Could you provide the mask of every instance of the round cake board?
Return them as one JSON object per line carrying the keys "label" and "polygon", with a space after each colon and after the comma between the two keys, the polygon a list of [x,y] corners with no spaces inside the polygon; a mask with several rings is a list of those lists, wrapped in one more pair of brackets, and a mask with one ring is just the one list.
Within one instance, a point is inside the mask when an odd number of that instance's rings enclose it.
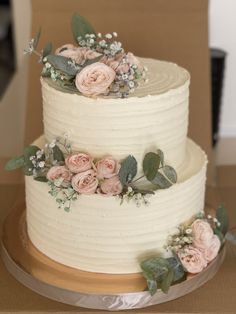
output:
{"label": "round cake board", "polygon": [[172,300],[188,294],[202,285],[212,278],[218,270],[223,261],[225,253],[224,247],[216,258],[200,273],[194,276],[190,276],[184,281],[178,284],[171,286],[167,294],[159,290],[153,297],[146,289],[146,282],[141,273],[121,275],[115,275],[103,274],[81,271],[58,263],[52,260],[37,250],[31,242],[27,234],[25,209],[25,205],[22,204],[13,210],[4,223],[1,253],[3,261],[8,271],[21,283],[39,294],[51,299],[71,305],[94,309],[113,310],[120,310],[140,308],[158,304]]}

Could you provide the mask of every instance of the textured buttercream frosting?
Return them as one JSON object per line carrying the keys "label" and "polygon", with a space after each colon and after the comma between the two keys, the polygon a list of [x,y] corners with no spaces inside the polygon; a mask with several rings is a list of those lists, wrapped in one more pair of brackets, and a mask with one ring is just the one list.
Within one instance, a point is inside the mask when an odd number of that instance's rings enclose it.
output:
{"label": "textured buttercream frosting", "polygon": [[[114,197],[105,197],[97,194],[91,195],[80,195],[77,201],[73,202],[69,213],[57,208],[57,203],[48,192],[49,188],[47,184],[34,181],[32,177],[26,177],[27,224],[29,236],[34,245],[43,253],[54,260],[63,264],[86,271],[119,274],[140,272],[139,260],[153,254],[165,254],[164,246],[167,240],[168,235],[174,232],[179,224],[188,220],[195,214],[203,210],[204,206],[205,179],[206,169],[206,154],[193,142],[187,139],[187,150],[182,168],[178,172],[178,183],[166,190],[157,191],[149,200],[150,204],[146,206],[137,207],[134,201],[120,205],[120,200]],[[35,143],[41,146],[44,138]]]}
{"label": "textured buttercream frosting", "polygon": [[135,156],[140,166],[144,153],[158,147],[165,152],[166,161],[174,167],[179,167],[184,161],[186,149],[186,139],[188,123],[189,75],[187,71],[175,64],[151,59],[141,59],[142,63],[148,68],[148,83],[142,83],[127,99],[101,98],[90,98],[79,95],[58,90],[51,86],[50,81],[42,79],[42,87],[45,137],[48,142],[67,132],[74,150],[87,152],[95,157],[99,157],[109,154],[120,160],[131,154]]}

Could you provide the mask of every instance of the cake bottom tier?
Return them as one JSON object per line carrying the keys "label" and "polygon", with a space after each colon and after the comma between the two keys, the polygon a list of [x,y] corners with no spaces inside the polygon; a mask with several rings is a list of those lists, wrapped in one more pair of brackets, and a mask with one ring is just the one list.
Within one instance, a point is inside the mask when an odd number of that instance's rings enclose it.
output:
{"label": "cake bottom tier", "polygon": [[26,177],[27,228],[30,239],[37,249],[52,259],[62,264],[86,271],[103,273],[120,274],[136,273],[141,271],[139,264],[141,260],[154,254],[166,254],[164,247],[169,235],[175,232],[179,224],[186,222],[194,215],[203,210],[204,206],[206,170],[206,154],[192,141],[188,139],[187,144],[186,160],[178,172],[178,183],[166,190],[160,190],[150,197],[148,206],[143,205],[139,207],[132,201],[120,205],[120,200],[114,197],[105,197],[97,194],[91,195],[80,195],[77,201],[73,202],[69,213],[59,209],[55,200],[48,192],[49,188],[47,184],[35,181],[30,177]]}

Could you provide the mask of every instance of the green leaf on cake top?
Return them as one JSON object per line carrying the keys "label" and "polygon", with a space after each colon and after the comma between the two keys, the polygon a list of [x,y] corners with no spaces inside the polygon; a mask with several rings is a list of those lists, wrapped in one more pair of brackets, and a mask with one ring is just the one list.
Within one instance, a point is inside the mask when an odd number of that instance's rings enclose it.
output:
{"label": "green leaf on cake top", "polygon": [[94,29],[92,25],[82,16],[77,13],[72,16],[71,25],[73,36],[75,41],[78,42],[79,40],[79,38],[84,38],[86,34],[96,34]]}
{"label": "green leaf on cake top", "polygon": [[40,28],[35,37],[33,40],[33,48],[36,50],[38,46],[39,41],[41,36],[41,28]]}
{"label": "green leaf on cake top", "polygon": [[52,43],[50,42],[46,44],[43,50],[42,57],[44,58],[51,54],[52,50]]}

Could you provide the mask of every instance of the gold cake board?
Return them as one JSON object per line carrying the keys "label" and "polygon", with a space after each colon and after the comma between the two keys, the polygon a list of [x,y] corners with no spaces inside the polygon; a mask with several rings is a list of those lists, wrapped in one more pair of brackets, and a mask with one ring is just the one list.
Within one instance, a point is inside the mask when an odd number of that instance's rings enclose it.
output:
{"label": "gold cake board", "polygon": [[152,297],[146,289],[146,282],[141,274],[113,275],[81,271],[74,268],[68,267],[52,260],[37,250],[31,242],[27,234],[25,214],[25,205],[21,204],[13,210],[6,220],[4,225],[1,252],[2,258],[5,265],[9,272],[21,283],[36,292],[48,298],[72,305],[89,308],[111,310],[116,310],[140,308],[165,302],[178,298],[198,288],[212,278],[218,270],[223,261],[225,253],[225,249],[221,250],[216,259],[209,264],[207,268],[197,275],[191,276],[183,282],[172,286],[167,295],[158,290],[156,294]]}

